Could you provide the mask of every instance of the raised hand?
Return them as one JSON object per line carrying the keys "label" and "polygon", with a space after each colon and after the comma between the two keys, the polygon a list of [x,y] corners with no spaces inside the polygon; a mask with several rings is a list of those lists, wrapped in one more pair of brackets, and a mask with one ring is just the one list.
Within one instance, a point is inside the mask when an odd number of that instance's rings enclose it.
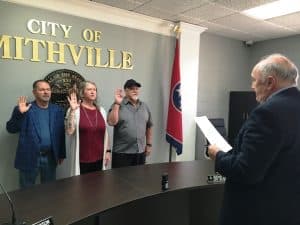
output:
{"label": "raised hand", "polygon": [[121,104],[121,103],[123,99],[123,93],[122,89],[117,89],[115,92],[115,102],[119,104]]}
{"label": "raised hand", "polygon": [[76,92],[71,92],[69,97],[68,95],[67,97],[71,110],[73,111],[77,109],[78,107],[79,109],[80,103],[81,102],[77,100],[77,97]]}
{"label": "raised hand", "polygon": [[19,111],[22,113],[24,113],[28,111],[31,106],[31,104],[27,104],[27,97],[25,96],[20,96],[18,99],[18,103]]}

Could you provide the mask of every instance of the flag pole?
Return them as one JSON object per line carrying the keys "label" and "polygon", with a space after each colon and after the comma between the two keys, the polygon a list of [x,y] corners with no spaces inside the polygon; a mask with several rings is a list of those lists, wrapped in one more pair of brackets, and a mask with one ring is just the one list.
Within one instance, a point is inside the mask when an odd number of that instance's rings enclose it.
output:
{"label": "flag pole", "polygon": [[169,162],[172,162],[172,146],[173,145],[169,144]]}
{"label": "flag pole", "polygon": [[[176,39],[179,39],[180,31],[181,33],[180,28],[180,27],[178,24],[174,26],[173,31],[176,35]],[[169,144],[169,162],[172,162],[172,146],[173,145]]]}
{"label": "flag pole", "polygon": [[172,154],[173,152],[172,147],[176,148],[176,152],[179,156],[182,152],[182,125],[181,102],[181,84],[180,75],[179,44],[180,26],[178,24],[174,26],[173,30],[176,34],[176,42],[174,58],[171,79],[170,92],[169,101],[168,116],[167,118],[166,137],[167,142],[169,142],[169,162],[172,162]]}

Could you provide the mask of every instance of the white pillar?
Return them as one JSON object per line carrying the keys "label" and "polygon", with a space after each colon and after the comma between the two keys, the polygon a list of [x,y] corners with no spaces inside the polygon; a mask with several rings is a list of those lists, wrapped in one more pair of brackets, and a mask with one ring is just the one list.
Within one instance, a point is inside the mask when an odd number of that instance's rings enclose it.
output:
{"label": "white pillar", "polygon": [[182,114],[183,124],[182,122],[183,130],[183,150],[181,155],[173,157],[175,158],[175,161],[186,161],[195,159],[196,126],[194,118],[196,117],[197,109],[198,78],[199,72],[199,66],[200,38],[200,34],[207,29],[206,28],[181,22],[180,23],[180,28],[181,32],[180,39],[180,55],[181,77],[181,100]]}

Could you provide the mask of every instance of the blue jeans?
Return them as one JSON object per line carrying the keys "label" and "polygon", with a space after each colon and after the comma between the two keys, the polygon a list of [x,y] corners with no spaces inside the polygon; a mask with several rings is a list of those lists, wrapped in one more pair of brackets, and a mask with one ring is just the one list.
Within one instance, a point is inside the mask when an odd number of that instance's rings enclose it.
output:
{"label": "blue jeans", "polygon": [[19,179],[20,187],[22,188],[26,188],[31,186],[35,184],[37,176],[40,174],[40,182],[43,183],[51,181],[54,181],[56,178],[56,168],[57,164],[53,155],[54,154],[49,154],[44,156],[40,155],[38,158],[37,168],[28,171],[22,170],[19,171]]}

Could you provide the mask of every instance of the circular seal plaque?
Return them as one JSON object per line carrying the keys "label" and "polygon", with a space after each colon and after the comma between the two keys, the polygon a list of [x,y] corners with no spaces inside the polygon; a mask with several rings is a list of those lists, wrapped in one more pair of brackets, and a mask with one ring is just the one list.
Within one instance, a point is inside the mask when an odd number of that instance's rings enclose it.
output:
{"label": "circular seal plaque", "polygon": [[57,104],[61,106],[65,109],[67,109],[69,104],[68,105],[67,97],[69,90],[73,88],[77,88],[81,82],[86,80],[80,75],[80,74],[74,71],[66,69],[61,69],[52,72],[45,77],[44,79],[49,82],[52,90],[51,101],[52,103]]}

